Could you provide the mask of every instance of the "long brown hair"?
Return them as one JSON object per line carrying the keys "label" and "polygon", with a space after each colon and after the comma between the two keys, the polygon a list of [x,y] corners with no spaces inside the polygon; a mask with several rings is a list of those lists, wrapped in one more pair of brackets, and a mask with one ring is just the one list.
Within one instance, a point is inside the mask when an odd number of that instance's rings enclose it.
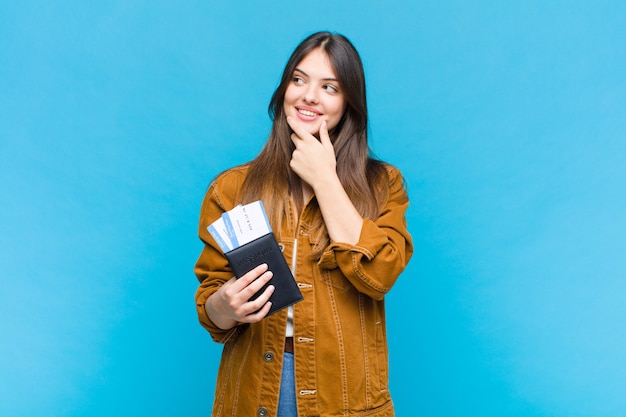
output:
{"label": "long brown hair", "polygon": [[[295,146],[290,137],[292,132],[286,121],[284,110],[284,96],[297,65],[313,50],[319,48],[326,53],[335,72],[347,104],[345,112],[337,125],[330,133],[336,156],[338,177],[356,209],[364,217],[375,219],[379,216],[381,207],[388,197],[388,176],[383,162],[373,158],[368,143],[368,127],[365,77],[362,63],[358,53],[352,44],[344,35],[327,32],[317,32],[304,39],[296,48],[289,59],[283,72],[281,80],[270,101],[268,112],[273,122],[271,133],[264,147],[257,157],[249,163],[249,172],[242,186],[242,203],[262,199],[275,234],[279,233],[287,212],[290,198],[294,200],[298,213],[303,207],[302,182],[289,165]],[[316,245],[313,256],[318,259],[329,240],[319,207],[310,231],[315,237]]]}

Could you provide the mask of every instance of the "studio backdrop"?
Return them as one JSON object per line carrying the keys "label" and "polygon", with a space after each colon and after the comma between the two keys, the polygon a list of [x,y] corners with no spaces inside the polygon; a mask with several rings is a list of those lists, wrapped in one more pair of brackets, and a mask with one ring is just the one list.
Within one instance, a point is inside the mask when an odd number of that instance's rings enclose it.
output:
{"label": "studio backdrop", "polygon": [[386,299],[390,362],[390,388],[398,416],[612,417],[626,415],[626,306],[626,54],[624,49],[626,5],[623,1],[325,1],[312,3],[187,1],[2,1],[0,20],[0,416],[158,416],[209,415],[221,349],[198,324],[193,297],[198,284],[192,269],[202,245],[197,236],[198,209],[209,182],[224,169],[250,160],[259,152],[269,132],[268,104],[290,52],[307,34],[326,29],[346,34],[362,55],[367,78],[371,146],[378,157],[402,169],[411,199],[407,220],[415,243],[415,256]]}

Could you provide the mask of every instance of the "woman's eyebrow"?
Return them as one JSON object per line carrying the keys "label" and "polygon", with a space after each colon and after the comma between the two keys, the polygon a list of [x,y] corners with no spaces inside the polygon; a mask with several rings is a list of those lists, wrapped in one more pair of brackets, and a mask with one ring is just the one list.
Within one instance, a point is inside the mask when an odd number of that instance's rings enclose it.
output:
{"label": "woman's eyebrow", "polygon": [[[295,67],[294,72],[299,72],[303,75],[310,78],[310,76],[305,72],[299,68]],[[337,82],[339,81],[335,78],[331,77],[327,78],[322,78],[323,81],[332,81]]]}

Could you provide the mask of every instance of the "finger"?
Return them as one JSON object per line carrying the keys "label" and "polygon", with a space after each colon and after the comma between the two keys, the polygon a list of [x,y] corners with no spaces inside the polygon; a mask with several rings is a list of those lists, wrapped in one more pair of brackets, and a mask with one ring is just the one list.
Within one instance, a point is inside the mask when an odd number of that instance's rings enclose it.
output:
{"label": "finger", "polygon": [[247,287],[254,281],[262,274],[268,270],[268,265],[265,263],[263,263],[254,268],[250,271],[245,274],[241,277],[237,279],[237,283],[233,284],[237,291],[240,291]]}
{"label": "finger", "polygon": [[292,117],[288,116],[287,117],[286,119],[288,124],[295,133],[298,129],[299,131],[299,127],[297,123]]}
{"label": "finger", "polygon": [[298,144],[303,140],[295,133],[294,133],[291,135],[291,139],[294,144],[297,148]]}
{"label": "finger", "polygon": [[[297,136],[297,139],[303,140],[310,139],[314,139],[316,138],[312,135],[293,118],[291,117],[287,117],[287,121],[289,125]],[[293,141],[293,136],[292,139]]]}
{"label": "finger", "polygon": [[247,287],[243,289],[241,293],[243,297],[247,300],[251,298],[255,294],[259,291],[269,282],[273,275],[272,271],[267,271],[257,279],[251,283]]}
{"label": "finger", "polygon": [[237,284],[237,278],[233,276],[232,278],[225,282],[218,292],[221,296],[222,298],[226,299],[230,299],[234,295],[235,295],[239,292],[236,287],[233,290],[233,286]]}
{"label": "finger", "polygon": [[253,322],[262,319],[267,313],[271,307],[271,303],[269,299],[276,289],[271,284],[259,297],[246,303],[240,308],[240,317],[237,321],[248,322]]}
{"label": "finger", "polygon": [[268,301],[262,308],[255,312],[246,316],[241,320],[240,321],[244,323],[253,323],[261,321],[264,317],[266,317],[270,310],[272,305],[272,303]]}
{"label": "finger", "polygon": [[327,121],[323,120],[320,126],[320,141],[325,147],[332,146],[332,142],[331,142],[327,126]]}
{"label": "finger", "polygon": [[275,285],[269,285],[257,298],[248,302],[245,307],[246,314],[250,314],[262,308],[269,300],[272,295],[275,291]]}

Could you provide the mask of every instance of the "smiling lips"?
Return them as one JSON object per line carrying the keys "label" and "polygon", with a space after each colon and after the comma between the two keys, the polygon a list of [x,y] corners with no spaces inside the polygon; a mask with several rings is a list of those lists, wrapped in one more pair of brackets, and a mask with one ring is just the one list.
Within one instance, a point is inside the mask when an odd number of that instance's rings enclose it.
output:
{"label": "smiling lips", "polygon": [[320,116],[322,114],[311,108],[297,106],[299,107],[296,107],[297,112],[301,119],[306,121],[310,121],[314,120]]}

